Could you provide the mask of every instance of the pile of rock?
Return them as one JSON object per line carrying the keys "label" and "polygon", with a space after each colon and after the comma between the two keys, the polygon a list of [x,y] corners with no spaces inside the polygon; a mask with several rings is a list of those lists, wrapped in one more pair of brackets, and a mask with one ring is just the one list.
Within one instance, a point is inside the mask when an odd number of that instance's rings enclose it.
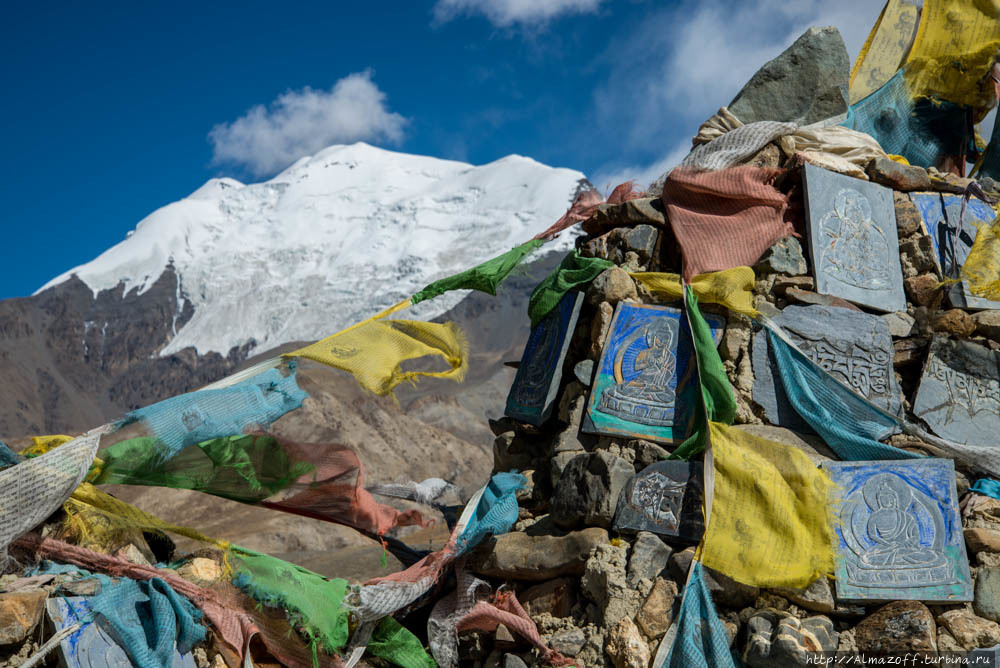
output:
{"label": "pile of rock", "polygon": [[[474,554],[467,567],[496,584],[512,587],[549,644],[582,666],[645,667],[651,663],[676,616],[698,537],[638,530],[620,517],[624,493],[631,479],[670,454],[671,445],[626,435],[595,434],[588,415],[588,404],[614,315],[621,304],[663,304],[629,276],[637,271],[681,272],[681,257],[660,197],[645,197],[605,206],[583,224],[579,253],[615,263],[587,287],[568,345],[554,376],[558,392],[552,417],[536,426],[510,417],[494,422],[494,471],[521,470],[531,483],[519,496],[520,519],[512,532],[493,539]],[[884,187],[889,209],[866,214],[890,234],[888,247],[898,250],[899,268],[873,270],[900,285],[895,308],[838,295],[815,265],[820,257],[815,230],[820,227],[813,182],[806,185],[807,199],[797,224],[804,234],[780,239],[755,265],[757,309],[783,327],[806,354],[880,408],[926,425],[937,435],[961,443],[990,445],[1000,419],[1000,304],[976,298],[961,284],[941,284],[951,270],[933,229],[994,219],[993,210],[972,199],[963,215],[958,209],[971,180],[881,158],[867,163],[865,187]],[[751,666],[805,665],[810,651],[960,653],[1000,644],[1000,500],[969,492],[970,469],[956,460],[957,495],[963,498],[963,523],[974,586],[974,602],[926,604],[917,600],[840,601],[833,581],[822,578],[804,590],[756,588],[708,569],[706,578],[734,653]],[[736,427],[804,451],[818,466],[837,456],[789,407],[768,356],[766,339],[745,316],[703,304],[702,311],[726,319],[719,350],[738,402]],[[768,81],[791,86],[801,78],[846,86],[847,59],[830,68],[823,54],[830,29],[811,31],[769,68],[794,67],[796,73],[754,78],[741,95],[744,115],[755,109],[747,100]],[[460,646],[464,660],[476,666],[519,666],[532,663],[532,654],[501,628],[495,638],[463,633]],[[812,87],[789,96],[796,110],[767,110],[769,120],[817,120],[843,111]],[[785,168],[786,191],[803,181],[804,161],[789,157],[772,141],[744,164]],[[934,452],[914,436],[894,434],[886,442],[911,452]],[[811,117],[809,100],[826,105]],[[855,363],[854,372],[837,365]]]}

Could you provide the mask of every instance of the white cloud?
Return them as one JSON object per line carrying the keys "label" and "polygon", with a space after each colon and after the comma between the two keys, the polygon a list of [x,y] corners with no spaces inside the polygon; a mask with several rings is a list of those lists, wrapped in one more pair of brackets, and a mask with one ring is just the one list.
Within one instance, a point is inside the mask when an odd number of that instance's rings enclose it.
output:
{"label": "white cloud", "polygon": [[400,142],[408,120],[399,114],[389,111],[386,105],[386,96],[372,80],[372,72],[368,70],[343,77],[328,91],[316,90],[309,87],[280,94],[269,106],[257,105],[233,122],[218,124],[208,134],[213,147],[213,164],[237,164],[257,177],[273,174],[294,162],[297,158],[312,154],[332,144],[361,141],[378,142]]}
{"label": "white cloud", "polygon": [[435,20],[439,22],[445,22],[453,19],[460,15],[482,14],[497,27],[509,27],[515,24],[528,25],[542,25],[561,15],[595,12],[603,0],[438,0],[433,9]]}
{"label": "white cloud", "polygon": [[[696,133],[698,125],[731,100],[756,70],[783,51],[809,27],[833,25],[840,30],[852,63],[883,5],[873,0],[843,0],[835,4],[824,0],[752,0],[736,4],[723,0],[689,0],[677,8],[662,11],[645,22],[628,41],[617,40],[604,58],[614,76],[593,94],[599,125],[611,129],[629,128],[621,137],[623,153],[648,150],[650,143],[672,148],[648,166],[631,168],[637,173],[650,174],[660,166],[668,166],[682,147],[690,148],[690,137]],[[625,174],[618,167],[604,167],[598,173]]]}

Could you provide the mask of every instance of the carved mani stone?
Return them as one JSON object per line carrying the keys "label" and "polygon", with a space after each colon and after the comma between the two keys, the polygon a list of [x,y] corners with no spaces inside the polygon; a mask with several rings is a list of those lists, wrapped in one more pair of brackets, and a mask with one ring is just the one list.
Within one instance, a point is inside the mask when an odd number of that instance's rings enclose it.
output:
{"label": "carved mani stone", "polygon": [[971,342],[935,337],[931,345],[913,407],[913,413],[924,421],[935,434],[949,440],[969,445],[994,446],[1000,443],[1000,355]]}
{"label": "carved mani stone", "polygon": [[888,188],[835,173],[807,164],[804,168],[804,176],[812,265],[818,293],[835,296],[882,311],[893,312],[906,309],[892,191]]}
{"label": "carved mani stone", "polygon": [[832,513],[836,544],[835,563],[837,598],[843,601],[915,600],[941,602],[972,601],[972,583],[958,508],[953,463],[950,459],[927,459],[881,461],[828,462],[823,465],[838,490]]}
{"label": "carved mani stone", "polygon": [[[945,277],[957,277],[969,254],[977,235],[979,225],[992,223],[997,213],[986,203],[974,198],[967,200],[964,217],[961,212],[963,196],[935,193],[911,193],[910,197],[920,212],[926,230],[931,239],[936,262]],[[973,295],[966,282],[951,285],[947,294],[953,306],[974,310],[1000,309],[1000,303]]]}
{"label": "carved mani stone", "polygon": [[704,521],[701,507],[703,496],[703,468],[700,462],[661,461],[648,466],[630,479],[623,489],[618,502],[613,528],[622,532],[648,531],[685,542],[697,543],[704,532]]}
{"label": "carved mani stone", "polygon": [[539,427],[550,416],[560,384],[562,369],[584,298],[583,293],[578,291],[570,291],[562,298],[556,307],[532,329],[525,347],[519,367],[507,399],[505,415]]}
{"label": "carved mani stone", "polygon": [[[620,302],[615,312],[599,364],[596,368],[591,393],[582,427],[583,432],[664,442],[682,439],[689,433],[694,415],[694,402],[698,400],[698,381],[689,326],[684,312],[675,308]],[[719,345],[725,324],[724,319],[707,313],[704,317],[711,329],[714,342]]]}
{"label": "carved mani stone", "polygon": [[[771,320],[781,327],[802,352],[836,379],[875,405],[893,414],[901,412],[901,398],[893,367],[894,349],[888,323],[879,316],[839,307],[811,305],[807,306],[788,306]],[[766,330],[756,332],[753,340],[752,361],[754,375],[753,400],[763,408],[767,422],[800,432],[813,433],[812,429],[797,413],[789,401],[779,376],[776,363],[770,350]],[[898,430],[890,430],[879,437],[888,436]]]}
{"label": "carved mani stone", "polygon": [[[63,639],[58,647],[61,657],[60,664],[69,668],[130,668],[133,664],[125,650],[114,638],[99,616],[96,621],[87,616],[92,612],[87,597],[50,598],[47,602],[47,613],[57,632],[76,623],[81,623],[81,628]],[[171,668],[195,668],[194,656],[190,652],[182,656],[174,649]],[[136,626],[141,624],[137,613],[134,613]]]}

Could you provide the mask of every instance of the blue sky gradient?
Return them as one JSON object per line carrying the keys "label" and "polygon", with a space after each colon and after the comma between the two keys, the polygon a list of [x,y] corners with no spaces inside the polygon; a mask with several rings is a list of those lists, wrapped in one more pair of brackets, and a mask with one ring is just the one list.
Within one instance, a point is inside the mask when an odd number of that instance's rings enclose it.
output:
{"label": "blue sky gradient", "polygon": [[263,172],[252,161],[216,160],[209,134],[215,126],[232,123],[258,105],[270,106],[280,95],[309,87],[326,93],[347,76],[365,73],[395,131],[356,137],[394,150],[483,163],[517,152],[546,164],[583,170],[601,190],[626,176],[646,182],[683,151],[698,124],[732,97],[749,75],[810,25],[838,25],[853,58],[882,6],[881,0],[834,3],[751,0],[734,9],[722,0],[665,3],[642,0],[549,0],[547,15],[525,14],[525,0],[432,0],[371,3],[176,2],[65,4],[60,8],[10,4],[0,31],[0,79],[5,91],[0,120],[7,134],[0,169],[4,273],[0,298],[29,295],[53,276],[90,259],[118,241],[152,210],[187,195],[212,176],[231,176],[245,182],[264,179],[280,169]]}

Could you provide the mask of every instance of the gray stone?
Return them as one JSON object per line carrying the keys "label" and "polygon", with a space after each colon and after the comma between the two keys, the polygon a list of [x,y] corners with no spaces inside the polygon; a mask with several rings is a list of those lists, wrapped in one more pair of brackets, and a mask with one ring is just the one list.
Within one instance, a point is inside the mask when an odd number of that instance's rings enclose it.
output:
{"label": "gray stone", "polygon": [[831,652],[837,649],[838,637],[831,620],[822,616],[809,617],[801,620],[789,614],[771,610],[758,610],[747,620],[747,644],[743,653],[743,661],[752,668],[780,668],[806,665],[816,656],[816,652]]}
{"label": "gray stone", "polygon": [[621,236],[621,247],[624,252],[632,251],[636,253],[641,264],[647,264],[653,257],[659,237],[659,230],[651,225],[643,224],[630,228],[619,228]]}
{"label": "gray stone", "polygon": [[533,536],[523,532],[512,532],[495,537],[475,555],[470,564],[471,571],[480,575],[529,581],[543,581],[565,575],[583,576],[587,561],[598,546],[608,543],[608,534],[603,528],[591,527],[562,536]]}
{"label": "gray stone", "polygon": [[892,191],[882,186],[827,171],[806,163],[804,174],[812,269],[819,293],[829,294],[882,311],[891,312],[905,310],[905,297]]}
{"label": "gray stone", "polygon": [[550,637],[548,644],[551,648],[563,655],[569,657],[575,657],[583,647],[586,642],[586,637],[584,633],[581,629],[573,627],[573,628],[562,630],[555,633]]}
{"label": "gray stone", "polygon": [[619,267],[613,266],[603,272],[593,279],[586,292],[587,302],[596,305],[606,302],[613,306],[624,299],[637,299],[637,292],[635,283],[626,271]]}
{"label": "gray stone", "polygon": [[71,596],[93,596],[101,592],[101,582],[95,578],[86,578],[66,582],[61,584],[59,588],[59,592],[64,595]]}
{"label": "gray stone", "polygon": [[557,486],[567,465],[576,457],[583,453],[580,451],[563,451],[555,454],[550,460],[550,468],[551,482],[553,489]]}
{"label": "gray stone", "polygon": [[[835,307],[817,306],[787,306],[773,321],[781,326],[803,353],[830,373],[833,377],[876,405],[894,414],[902,412],[901,397],[893,366],[894,350],[888,324],[879,316]],[[752,357],[754,375],[753,400],[764,409],[765,417],[770,423],[804,433],[814,432],[792,406],[779,379],[776,361],[771,353],[766,330],[762,329],[754,335]],[[883,437],[894,432],[887,430]]]}
{"label": "gray stone", "polygon": [[838,601],[916,600],[953,603],[973,600],[972,583],[958,509],[953,460],[926,458],[869,462],[829,462],[823,465],[839,494],[831,509],[833,526],[837,527],[834,565]]}
{"label": "gray stone", "polygon": [[629,200],[621,204],[601,204],[594,215],[583,222],[581,226],[585,232],[591,235],[596,235],[615,228],[648,225],[656,227],[666,226],[665,209],[658,193],[654,196]]}
{"label": "gray stone", "polygon": [[556,486],[553,494],[551,515],[556,524],[565,528],[584,526],[610,527],[622,489],[634,472],[633,466],[623,458],[602,451],[578,455],[566,466]]}
{"label": "gray stone", "polygon": [[514,654],[505,654],[503,661],[503,668],[528,668],[526,663],[518,656]]}
{"label": "gray stone", "polygon": [[776,273],[794,276],[805,274],[808,270],[800,242],[795,237],[787,236],[779,240],[767,250],[754,267],[755,272],[760,273]]}
{"label": "gray stone", "polygon": [[505,415],[539,427],[550,417],[559,390],[564,360],[568,351],[584,299],[582,291],[567,292],[550,313],[532,328],[524,349],[519,367],[507,398]]}
{"label": "gray stone", "polygon": [[973,607],[975,613],[979,616],[1000,623],[1000,568],[981,568],[977,573],[975,585]]}
{"label": "gray stone", "polygon": [[669,456],[669,452],[662,447],[656,444],[645,440],[638,439],[628,442],[628,447],[632,449],[635,454],[635,459],[634,464],[637,469],[641,470],[652,464],[664,459]]}
{"label": "gray stone", "polygon": [[915,323],[915,319],[904,311],[889,313],[879,316],[884,320],[888,326],[890,334],[893,338],[904,338],[911,335]]}
{"label": "gray stone", "polygon": [[[822,294],[809,290],[793,287],[786,287],[784,293],[785,298],[791,302],[808,305],[815,305],[836,307],[848,309],[856,311],[862,310],[850,302],[832,295]],[[765,305],[775,308],[770,304],[765,302],[758,305],[759,308]]]}
{"label": "gray stone", "polygon": [[704,494],[702,466],[700,462],[660,461],[647,467],[631,478],[621,491],[614,522],[615,529],[622,532],[637,531],[647,531],[692,543],[698,542],[704,532],[704,520],[701,508]]}
{"label": "gray stone", "polygon": [[666,568],[673,551],[671,547],[667,545],[655,534],[643,531],[638,533],[636,540],[632,546],[628,564],[628,582],[633,585],[642,579],[653,580],[661,575]]}
{"label": "gray stone", "polygon": [[1000,342],[1000,310],[983,310],[972,315],[976,328],[976,333],[989,339],[996,342]]}
{"label": "gray stone", "polygon": [[[57,632],[82,620],[81,628],[62,639],[59,645],[60,663],[68,668],[90,668],[90,666],[130,666],[134,664],[114,632],[103,624],[87,620],[92,610],[86,597],[62,597],[50,599],[47,603],[48,616]],[[195,668],[196,664],[192,652],[181,655],[175,645],[170,668]],[[133,621],[136,628],[141,626],[139,614],[133,605],[119,609],[125,623]]]}
{"label": "gray stone", "polygon": [[670,575],[681,587],[685,586],[691,563],[693,560],[695,547],[689,547],[683,550],[674,552],[669,561],[668,566],[668,571]]}
{"label": "gray stone", "polygon": [[639,591],[628,584],[626,573],[626,549],[609,544],[597,545],[592,556],[587,561],[581,583],[582,592],[596,604],[600,612],[601,624],[606,628],[616,625],[623,619],[632,619],[638,611],[641,601]]}
{"label": "gray stone", "polygon": [[583,359],[574,366],[574,375],[580,383],[586,387],[591,385],[593,377],[594,361],[590,359]]}
{"label": "gray stone", "polygon": [[832,27],[809,29],[782,53],[759,69],[730,103],[728,109],[744,123],[759,121],[790,121],[805,125],[818,122],[847,112],[847,96],[850,62],[843,40],[838,30]]}
{"label": "gray stone", "polygon": [[867,168],[867,174],[873,182],[903,192],[926,190],[931,189],[931,182],[926,170],[921,167],[913,165],[904,165],[888,158],[877,158],[870,162]]}
{"label": "gray stone", "polygon": [[924,421],[935,434],[949,440],[969,445],[996,446],[1000,425],[1000,354],[971,342],[950,340],[942,337],[935,337],[932,342],[913,406],[913,413]]}

